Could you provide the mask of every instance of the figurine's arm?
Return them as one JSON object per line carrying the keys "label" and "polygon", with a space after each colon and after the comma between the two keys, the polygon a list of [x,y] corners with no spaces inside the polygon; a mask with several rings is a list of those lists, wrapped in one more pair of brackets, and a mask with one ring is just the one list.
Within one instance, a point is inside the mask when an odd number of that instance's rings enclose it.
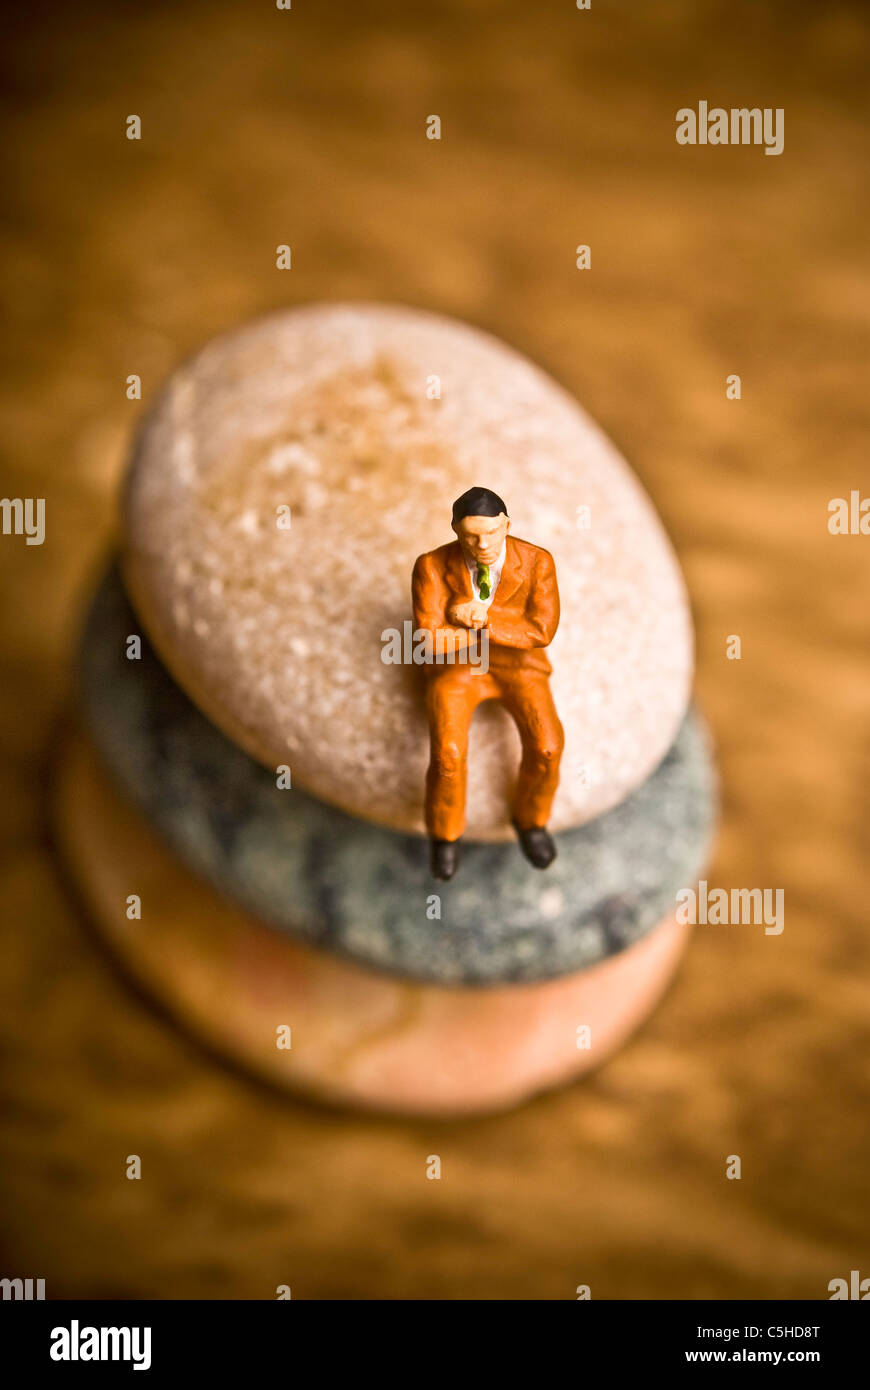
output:
{"label": "figurine's arm", "polygon": [[549,646],[559,625],[560,605],[555,566],[552,556],[545,550],[539,548],[525,609],[521,616],[501,615],[490,610],[488,626],[491,641],[498,645],[526,649]]}
{"label": "figurine's arm", "polygon": [[448,599],[448,591],[428,554],[419,556],[415,563],[412,579],[412,594],[415,628],[430,631],[436,644],[436,650],[455,651],[468,647],[470,641],[475,635],[472,630],[446,623],[446,607]]}

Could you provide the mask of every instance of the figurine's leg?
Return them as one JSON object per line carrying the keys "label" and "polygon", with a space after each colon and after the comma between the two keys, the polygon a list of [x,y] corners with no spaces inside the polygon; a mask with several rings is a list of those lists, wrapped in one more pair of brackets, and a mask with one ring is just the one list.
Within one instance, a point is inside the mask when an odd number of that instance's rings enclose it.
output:
{"label": "figurine's leg", "polygon": [[474,710],[481,699],[491,697],[495,692],[487,676],[468,668],[457,668],[440,671],[429,679],[427,694],[431,754],[426,783],[426,823],[429,834],[434,840],[455,841],[461,836],[465,825],[468,732]]}
{"label": "figurine's leg", "polygon": [[513,817],[524,853],[536,867],[545,868],[551,863],[556,851],[546,827],[559,779],[559,768],[564,742],[563,730],[554,705],[547,674],[520,670],[503,682],[502,699],[518,725],[523,752],[514,802]]}

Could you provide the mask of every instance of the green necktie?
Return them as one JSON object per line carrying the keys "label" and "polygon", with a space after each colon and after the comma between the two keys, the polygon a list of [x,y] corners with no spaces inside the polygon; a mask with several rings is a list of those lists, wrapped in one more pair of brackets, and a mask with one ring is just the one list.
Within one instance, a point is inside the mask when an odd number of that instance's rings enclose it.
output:
{"label": "green necktie", "polygon": [[490,582],[490,566],[478,563],[477,572],[477,582],[481,600],[485,601],[489,599],[491,593]]}

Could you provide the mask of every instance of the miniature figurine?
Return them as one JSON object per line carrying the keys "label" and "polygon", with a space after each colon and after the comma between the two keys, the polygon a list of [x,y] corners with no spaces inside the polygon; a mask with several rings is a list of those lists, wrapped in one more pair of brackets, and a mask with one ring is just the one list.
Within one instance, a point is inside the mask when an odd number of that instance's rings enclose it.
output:
{"label": "miniature figurine", "polygon": [[[458,867],[460,838],[465,827],[468,731],[475,707],[485,700],[500,699],[517,723],[523,750],[511,815],[523,853],[535,868],[547,869],[557,852],[546,825],[558,781],[564,735],[550,692],[551,665],[545,651],[558,627],[560,608],[554,560],[547,550],[509,536],[510,522],[504,501],[489,489],[474,486],[454,502],[451,523],[458,539],[420,556],[414,566],[412,585],[415,625],[432,634],[437,655],[426,665],[427,705],[431,739],[431,755],[426,784],[425,816],[431,843],[431,870],[435,879],[450,880]],[[468,648],[482,645],[485,660],[469,661]]]}

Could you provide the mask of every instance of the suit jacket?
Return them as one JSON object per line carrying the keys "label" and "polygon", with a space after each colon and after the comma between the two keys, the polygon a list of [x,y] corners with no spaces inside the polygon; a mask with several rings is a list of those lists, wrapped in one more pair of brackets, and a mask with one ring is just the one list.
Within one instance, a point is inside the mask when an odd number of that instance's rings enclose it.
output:
{"label": "suit jacket", "polygon": [[[554,560],[548,551],[509,535],[506,540],[506,555],[501,577],[487,612],[490,667],[523,667],[549,673],[552,668],[545,651],[559,626],[560,607]],[[412,586],[415,627],[429,630],[445,650],[457,650],[475,640],[473,631],[450,624],[446,612],[455,603],[474,600],[471,577],[458,539],[420,556],[414,565]]]}

